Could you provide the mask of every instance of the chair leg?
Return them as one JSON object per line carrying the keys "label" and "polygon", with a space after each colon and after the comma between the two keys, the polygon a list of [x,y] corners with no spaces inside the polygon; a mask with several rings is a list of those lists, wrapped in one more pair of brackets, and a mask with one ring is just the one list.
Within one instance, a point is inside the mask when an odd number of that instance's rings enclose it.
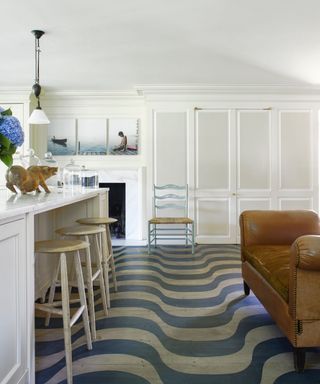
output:
{"label": "chair leg", "polygon": [[194,237],[195,239],[194,232],[194,222],[192,222],[192,254],[194,254]]}
{"label": "chair leg", "polygon": [[244,280],[243,282],[244,292],[247,297],[250,293],[250,288],[246,282]]}
{"label": "chair leg", "polygon": [[76,277],[77,275],[78,288],[80,300],[81,305],[85,307],[82,314],[85,333],[87,341],[87,347],[90,351],[92,348],[92,343],[90,330],[89,323],[89,319],[86,300],[85,292],[85,288],[83,278],[79,251],[76,251],[75,257]]}
{"label": "chair leg", "polygon": [[117,293],[117,283],[115,265],[113,251],[111,239],[110,227],[108,226],[110,225],[106,225],[107,236],[108,246],[110,257],[110,263],[112,275],[112,277],[114,289]]}
{"label": "chair leg", "polygon": [[[90,247],[86,249],[85,254],[85,258],[86,278],[86,282],[88,294],[88,301],[89,307],[90,319],[92,338],[94,340],[96,340],[96,334],[95,313],[94,296],[93,289],[92,272]],[[86,234],[86,236],[84,236],[84,240],[89,243],[89,238]]]}
{"label": "chair leg", "polygon": [[151,232],[151,224],[152,223],[148,222],[148,253],[150,256],[150,249],[151,235],[150,230]]}
{"label": "chair leg", "polygon": [[157,226],[158,225],[154,224],[154,241],[155,249],[157,246]]}
{"label": "chair leg", "polygon": [[107,305],[109,309],[110,307],[110,299],[109,280],[109,262],[108,264],[109,252],[107,242],[106,233],[102,233],[102,252],[103,256],[102,263],[104,278],[106,296],[107,300]]}
{"label": "chair leg", "polygon": [[62,300],[63,322],[64,333],[65,353],[67,373],[67,383],[72,384],[73,380],[72,369],[72,345],[71,338],[70,315],[69,296],[68,283],[68,279],[66,257],[65,252],[60,255],[61,273],[61,288]]}
{"label": "chair leg", "polygon": [[296,372],[300,373],[304,371],[305,363],[305,350],[304,348],[300,348],[294,347],[293,353],[294,355],[294,365]]}
{"label": "chair leg", "polygon": [[[103,254],[102,256],[101,240],[99,243],[97,234],[94,238],[94,240],[96,251],[96,261],[98,270],[100,270],[99,279],[99,283],[102,301],[105,316],[106,315],[108,315],[108,311],[106,295],[104,277],[103,269],[102,264],[102,260]],[[100,247],[99,245],[100,242]]]}
{"label": "chair leg", "polygon": [[185,227],[185,247],[189,246],[188,245],[188,224],[186,224]]}

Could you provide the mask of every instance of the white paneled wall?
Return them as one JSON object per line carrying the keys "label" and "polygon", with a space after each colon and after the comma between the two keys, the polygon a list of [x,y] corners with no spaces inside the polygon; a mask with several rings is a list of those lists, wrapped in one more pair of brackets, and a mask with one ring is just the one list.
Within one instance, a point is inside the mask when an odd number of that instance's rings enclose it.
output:
{"label": "white paneled wall", "polygon": [[195,103],[187,102],[183,103],[179,102],[175,111],[173,101],[167,103],[161,102],[157,111],[157,103],[152,101],[152,136],[153,148],[152,159],[153,163],[152,182],[159,184],[188,182],[190,186],[191,215],[196,221],[197,243],[239,243],[238,217],[243,210],[252,209],[311,209],[318,210],[318,130],[317,107],[306,108],[304,103],[286,103],[284,108],[281,103],[276,103],[271,107],[253,106],[260,103],[228,102],[206,103],[206,108],[195,108]]}
{"label": "white paneled wall", "polygon": [[187,182],[187,117],[185,112],[178,112],[174,113],[170,112],[155,112],[154,137],[154,175],[155,183],[159,185],[173,183],[182,185]]}

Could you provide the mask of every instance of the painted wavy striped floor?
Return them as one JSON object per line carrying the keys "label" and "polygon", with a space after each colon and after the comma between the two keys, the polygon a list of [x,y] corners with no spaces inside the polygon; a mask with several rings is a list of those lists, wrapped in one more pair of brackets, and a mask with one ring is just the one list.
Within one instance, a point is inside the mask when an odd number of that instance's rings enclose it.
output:
{"label": "painted wavy striped floor", "polygon": [[[226,384],[287,383],[300,384],[320,383],[320,349],[310,349],[307,354],[307,370],[302,374],[296,374],[293,370],[291,347],[252,293],[247,298],[243,294],[240,266],[239,247],[230,245],[197,246],[194,257],[183,247],[161,247],[148,257],[146,248],[130,247],[115,248],[115,256],[119,289],[117,293],[112,293],[112,308],[108,317],[103,317],[97,290],[97,304],[98,318],[97,322],[98,338],[91,352],[86,349],[81,322],[73,328],[73,356],[74,384],[109,384],[113,383],[143,384],[147,383],[184,384]],[[36,383],[65,383],[66,374],[63,347],[62,321],[58,318],[52,320],[49,328],[44,328],[42,317],[36,317]]]}

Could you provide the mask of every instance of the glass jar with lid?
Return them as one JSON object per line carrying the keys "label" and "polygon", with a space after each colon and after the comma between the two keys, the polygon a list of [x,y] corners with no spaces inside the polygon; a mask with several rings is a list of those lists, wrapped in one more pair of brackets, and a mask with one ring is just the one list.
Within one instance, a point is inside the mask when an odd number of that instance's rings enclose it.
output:
{"label": "glass jar with lid", "polygon": [[25,155],[21,154],[20,157],[21,163],[24,168],[28,168],[30,166],[36,166],[40,165],[40,161],[39,157],[35,155],[35,153],[34,149],[31,148],[27,149],[27,150]]}
{"label": "glass jar with lid", "polygon": [[86,169],[86,166],[83,165],[81,168],[81,184],[82,188],[98,188],[99,186],[98,176],[98,172],[95,170]]}
{"label": "glass jar with lid", "polygon": [[64,167],[63,172],[63,179],[64,187],[68,189],[80,189],[81,187],[81,167],[75,163],[74,159],[71,159],[69,163]]}

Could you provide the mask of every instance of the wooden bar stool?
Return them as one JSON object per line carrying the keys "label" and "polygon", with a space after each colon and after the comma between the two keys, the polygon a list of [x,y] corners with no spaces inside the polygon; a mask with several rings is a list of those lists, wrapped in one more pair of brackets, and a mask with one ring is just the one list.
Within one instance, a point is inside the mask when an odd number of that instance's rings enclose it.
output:
{"label": "wooden bar stool", "polygon": [[102,226],[106,228],[106,236],[102,236],[103,240],[102,244],[103,248],[104,260],[103,259],[104,274],[107,296],[108,307],[110,308],[110,304],[109,281],[109,266],[110,264],[112,274],[112,278],[113,284],[115,291],[117,291],[117,286],[116,273],[113,253],[112,246],[110,230],[109,225],[118,221],[116,219],[109,217],[92,217],[90,218],[82,218],[77,220],[78,223],[86,225],[98,225]]}
{"label": "wooden bar stool", "polygon": [[[59,315],[63,317],[64,338],[67,373],[67,383],[72,384],[72,353],[71,332],[71,328],[79,318],[82,315],[88,350],[92,350],[92,345],[89,322],[84,283],[83,278],[79,251],[90,247],[89,243],[79,240],[48,240],[46,241],[39,241],[35,243],[35,252],[38,253],[55,254],[60,256],[60,270],[61,292],[62,300],[56,302],[41,304],[36,304],[35,308],[42,311]],[[78,284],[79,300],[70,300],[69,295],[69,287],[66,255],[70,254],[73,254],[76,271],[76,275]],[[80,300],[80,306],[72,317],[70,317],[70,303],[79,302]],[[56,308],[57,306],[63,309]]]}
{"label": "wooden bar stool", "polygon": [[[94,295],[93,284],[95,280],[99,278],[99,284],[101,293],[102,303],[105,315],[108,315],[106,292],[102,263],[103,256],[102,255],[102,248],[100,247],[101,241],[101,236],[105,235],[105,227],[86,225],[78,225],[57,229],[55,232],[62,236],[70,236],[80,238],[82,237],[84,241],[90,243],[90,236],[92,240],[91,244],[96,249],[93,253],[95,258],[94,263],[91,257],[90,247],[85,250],[85,261],[82,265],[85,267],[86,271],[85,287],[87,288],[88,296],[91,331],[93,340],[96,340],[95,308],[94,301]],[[52,283],[50,290],[49,301],[53,301],[57,280]],[[92,268],[97,270],[93,273]]]}

